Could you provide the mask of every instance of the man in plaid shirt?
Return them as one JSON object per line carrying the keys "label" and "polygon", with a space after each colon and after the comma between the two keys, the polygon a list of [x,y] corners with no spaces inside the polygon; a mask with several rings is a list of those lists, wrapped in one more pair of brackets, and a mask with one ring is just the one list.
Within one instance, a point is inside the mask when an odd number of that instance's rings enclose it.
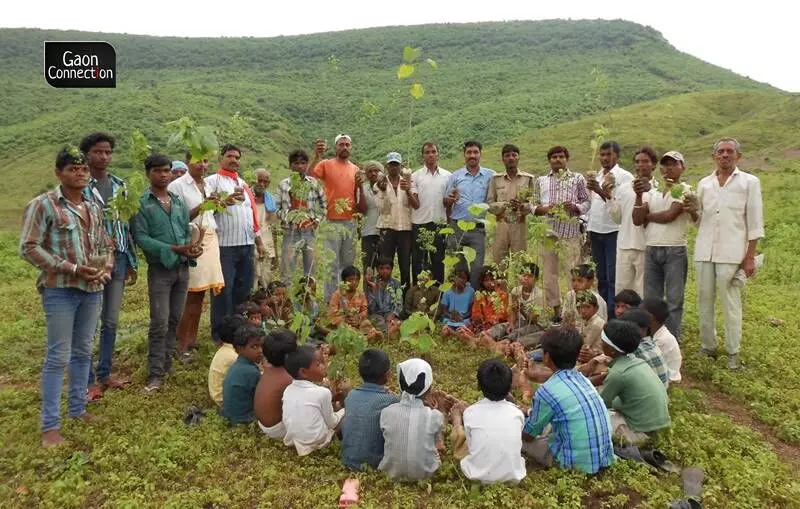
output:
{"label": "man in plaid shirt", "polygon": [[90,178],[85,156],[76,149],[63,148],[56,157],[55,174],[60,181],[60,186],[33,199],[25,208],[20,244],[20,253],[24,259],[41,270],[36,283],[42,298],[47,330],[47,351],[42,374],[41,386],[42,408],[41,413],[42,447],[56,446],[64,441],[60,433],[60,401],[65,370],[69,367],[68,415],[89,423],[96,419],[86,412],[88,379],[91,360],[92,339],[98,322],[104,286],[110,279],[114,261],[113,245],[106,231],[101,207],[82,193]]}

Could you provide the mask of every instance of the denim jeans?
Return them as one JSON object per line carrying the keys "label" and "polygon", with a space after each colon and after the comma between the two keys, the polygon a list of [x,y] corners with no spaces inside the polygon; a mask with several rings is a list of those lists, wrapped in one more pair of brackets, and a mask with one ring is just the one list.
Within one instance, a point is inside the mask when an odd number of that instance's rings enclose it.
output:
{"label": "denim jeans", "polygon": [[[329,300],[331,296],[337,289],[341,273],[343,269],[354,264],[355,258],[355,243],[356,225],[353,220],[328,220],[330,224],[340,226],[347,231],[343,234],[338,231],[330,235],[325,240],[325,248],[333,252],[330,270],[330,279],[326,282],[324,293],[326,300]],[[324,256],[330,256],[329,252]]]}
{"label": "denim jeans", "polygon": [[47,350],[42,373],[41,388],[42,405],[41,410],[41,426],[43,432],[60,429],[60,405],[65,369],[69,366],[68,413],[69,417],[78,417],[85,413],[87,401],[87,384],[91,361],[93,336],[96,329],[101,307],[102,295],[99,291],[91,293],[72,288],[44,288],[42,292],[42,301],[46,321],[47,337]]}
{"label": "denim jeans", "polygon": [[[456,221],[451,221],[450,225],[453,229],[455,233],[449,236],[449,248],[452,250],[460,250],[459,246],[467,246],[473,248],[476,253],[475,259],[470,265],[470,281],[473,288],[477,291],[480,289],[480,273],[484,266],[485,254],[486,237],[484,228],[476,228],[470,231],[462,232],[458,227]],[[466,260],[461,256],[462,263],[466,263]]]}
{"label": "denim jeans", "polygon": [[312,263],[314,259],[314,251],[316,240],[316,231],[312,229],[308,230],[302,230],[292,229],[284,231],[281,249],[281,279],[288,284],[292,281],[293,274],[296,266],[295,261],[298,253],[302,255],[303,276],[309,276],[312,269]]}
{"label": "denim jeans", "polygon": [[429,252],[424,249],[418,237],[421,230],[426,230],[436,232],[444,225],[432,222],[424,224],[412,224],[412,231],[413,238],[412,245],[412,283],[416,285],[419,273],[425,270],[429,270],[433,278],[440,283],[444,283],[445,279],[443,260],[445,253],[444,236],[435,232],[434,241],[435,251]]}
{"label": "denim jeans", "polygon": [[148,378],[162,378],[171,370],[172,356],[177,344],[176,334],[177,329],[184,307],[188,290],[188,264],[181,263],[172,269],[167,269],[159,264],[151,264],[148,269],[148,293],[150,305],[150,324],[148,338],[149,347],[148,358]]}
{"label": "denim jeans", "polygon": [[598,284],[598,292],[606,301],[608,309],[608,316],[614,316],[614,306],[616,266],[617,236],[619,232],[614,232],[603,234],[589,231],[590,235],[592,257],[596,265],[596,269]]}
{"label": "denim jeans", "polygon": [[90,364],[89,379],[89,384],[94,384],[95,378],[102,380],[110,376],[117,332],[119,316],[123,298],[126,278],[129,266],[127,254],[116,251],[115,256],[115,262],[111,275],[112,279],[105,285],[102,300],[102,309],[100,321],[100,336],[98,354],[98,362],[96,370],[96,375]]}
{"label": "denim jeans", "polygon": [[645,254],[644,279],[644,298],[652,298],[666,301],[669,309],[669,317],[665,324],[667,328],[676,338],[680,338],[680,333],[684,301],[684,293],[688,272],[688,254],[686,246],[647,246]]}
{"label": "denim jeans", "polygon": [[254,245],[249,245],[220,247],[220,261],[225,285],[219,295],[212,295],[211,308],[211,318],[212,338],[216,341],[218,340],[217,327],[225,316],[232,315],[235,311],[236,307],[246,300],[253,285],[255,275],[254,262]]}

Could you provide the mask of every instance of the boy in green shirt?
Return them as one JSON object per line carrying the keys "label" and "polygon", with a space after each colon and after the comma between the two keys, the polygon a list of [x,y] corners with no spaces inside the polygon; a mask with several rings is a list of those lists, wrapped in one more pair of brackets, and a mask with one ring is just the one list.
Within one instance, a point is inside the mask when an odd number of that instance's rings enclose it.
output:
{"label": "boy in green shirt", "polygon": [[254,420],[254,399],[256,388],[261,376],[259,365],[263,357],[262,348],[266,334],[262,328],[251,324],[247,324],[239,328],[234,335],[233,345],[239,355],[227,372],[223,384],[223,402],[221,413],[232,424],[240,424],[249,423]]}
{"label": "boy in green shirt", "polygon": [[601,337],[604,354],[612,358],[600,395],[610,411],[613,435],[623,442],[638,443],[647,440],[652,432],[669,427],[671,423],[668,408],[667,394],[664,385],[646,362],[631,355],[638,347],[641,337],[638,327],[632,323],[618,320],[611,320],[605,326]]}

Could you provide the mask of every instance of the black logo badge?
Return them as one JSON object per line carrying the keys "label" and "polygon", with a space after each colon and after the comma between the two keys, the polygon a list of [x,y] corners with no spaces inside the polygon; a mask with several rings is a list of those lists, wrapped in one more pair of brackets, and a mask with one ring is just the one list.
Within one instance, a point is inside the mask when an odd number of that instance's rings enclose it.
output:
{"label": "black logo badge", "polygon": [[116,51],[108,42],[88,42],[44,41],[44,76],[48,84],[56,88],[116,88]]}

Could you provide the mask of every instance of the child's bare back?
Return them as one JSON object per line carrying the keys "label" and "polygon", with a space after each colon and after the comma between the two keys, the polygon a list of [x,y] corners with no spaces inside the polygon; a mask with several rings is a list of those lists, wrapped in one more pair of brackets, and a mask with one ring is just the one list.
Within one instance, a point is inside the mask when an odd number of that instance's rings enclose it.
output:
{"label": "child's bare back", "polygon": [[254,400],[254,408],[255,416],[262,425],[268,428],[276,425],[282,421],[282,399],[284,391],[288,385],[292,383],[292,378],[283,366],[277,367],[268,365],[265,369],[256,389]]}

